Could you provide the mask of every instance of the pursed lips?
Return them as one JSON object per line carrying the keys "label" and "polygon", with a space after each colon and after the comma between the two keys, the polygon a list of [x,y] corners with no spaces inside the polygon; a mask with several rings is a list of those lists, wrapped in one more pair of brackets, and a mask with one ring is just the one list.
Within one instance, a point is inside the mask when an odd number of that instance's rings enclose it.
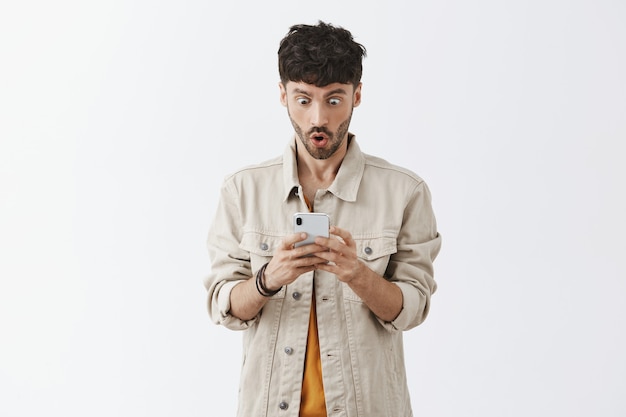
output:
{"label": "pursed lips", "polygon": [[318,147],[322,147],[326,145],[328,143],[329,139],[328,135],[327,135],[323,133],[316,132],[312,134],[311,134],[309,138],[314,145]]}

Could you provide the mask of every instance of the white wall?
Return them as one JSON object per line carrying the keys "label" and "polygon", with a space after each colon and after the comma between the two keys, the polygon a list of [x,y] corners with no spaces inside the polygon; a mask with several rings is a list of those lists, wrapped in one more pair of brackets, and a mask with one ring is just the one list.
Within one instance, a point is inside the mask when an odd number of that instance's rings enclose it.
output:
{"label": "white wall", "polygon": [[225,2],[218,7],[206,1],[83,1],[4,1],[0,13],[0,416],[226,416],[234,414],[240,362],[240,335],[212,324],[205,313],[203,279],[209,268],[204,242],[222,178],[233,169],[279,154],[292,131],[278,98],[276,52],[279,40],[293,23],[314,23],[320,18],[348,28],[367,47],[362,106],[355,111],[352,127],[364,150],[413,169],[429,182],[445,244],[435,266],[439,287],[428,322],[405,335],[414,411],[422,416],[626,416],[626,269],[623,264],[626,204],[623,142],[626,137],[626,3],[615,0],[471,1],[369,2]]}

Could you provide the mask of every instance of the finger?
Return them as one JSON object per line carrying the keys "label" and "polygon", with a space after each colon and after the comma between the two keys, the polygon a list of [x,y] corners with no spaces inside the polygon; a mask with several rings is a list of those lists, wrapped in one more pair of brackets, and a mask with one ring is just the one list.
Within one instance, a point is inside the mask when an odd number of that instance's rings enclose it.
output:
{"label": "finger", "polygon": [[325,259],[321,257],[317,256],[313,255],[315,256],[309,256],[301,258],[300,262],[304,262],[306,266],[313,266],[324,265],[328,263],[328,260]]}
{"label": "finger", "polygon": [[298,233],[286,236],[283,240],[282,245],[282,249],[287,250],[292,249],[294,244],[301,241],[305,240],[307,238],[307,234],[303,232],[302,233]]}
{"label": "finger", "polygon": [[316,254],[315,256],[324,260],[324,263],[329,264],[327,263],[332,263],[336,265],[338,261],[343,257],[340,253],[331,251],[324,251]]}
{"label": "finger", "polygon": [[317,264],[315,268],[318,270],[321,270],[335,275],[339,277],[341,272],[341,270],[339,266],[332,262],[326,262]]}
{"label": "finger", "polygon": [[318,244],[329,249],[334,252],[339,253],[343,255],[348,255],[353,249],[345,242],[341,236],[336,237],[326,238],[317,237],[315,241],[317,245]]}
{"label": "finger", "polygon": [[326,253],[321,255],[327,258],[329,253],[335,253],[340,254],[345,251],[349,250],[345,244],[337,239],[333,238],[316,238],[316,242],[319,246],[323,247]]}
{"label": "finger", "polygon": [[346,245],[351,246],[353,245],[354,241],[350,232],[345,229],[336,226],[332,226],[330,229],[330,233],[341,238],[345,243]]}
{"label": "finger", "polygon": [[303,245],[293,249],[291,253],[293,258],[301,258],[306,257],[320,253],[327,252],[329,248],[313,243],[311,244]]}

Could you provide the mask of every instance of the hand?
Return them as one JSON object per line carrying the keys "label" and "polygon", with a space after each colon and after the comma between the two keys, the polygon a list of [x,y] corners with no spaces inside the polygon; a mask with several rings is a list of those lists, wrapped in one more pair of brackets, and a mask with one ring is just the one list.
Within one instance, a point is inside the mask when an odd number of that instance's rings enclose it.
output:
{"label": "hand", "polygon": [[330,227],[331,238],[317,237],[314,242],[327,250],[316,254],[317,257],[325,259],[328,263],[320,263],[316,264],[317,269],[326,271],[335,274],[340,281],[349,283],[356,278],[364,276],[364,268],[368,268],[358,258],[356,254],[356,244],[351,235],[348,231],[335,226]]}
{"label": "hand", "polygon": [[317,265],[328,261],[316,255],[327,250],[327,248],[314,244],[310,244],[294,248],[295,243],[305,240],[308,234],[304,233],[298,233],[285,237],[281,244],[276,250],[272,259],[269,263],[265,271],[264,280],[266,288],[271,291],[293,282],[302,274],[315,270]]}

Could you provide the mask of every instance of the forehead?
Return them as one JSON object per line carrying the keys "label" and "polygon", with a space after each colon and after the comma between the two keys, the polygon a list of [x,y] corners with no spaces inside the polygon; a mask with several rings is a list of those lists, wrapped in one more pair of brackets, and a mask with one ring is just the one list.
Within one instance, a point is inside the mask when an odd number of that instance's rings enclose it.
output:
{"label": "forehead", "polygon": [[302,82],[298,82],[288,81],[285,87],[288,94],[304,94],[310,96],[320,96],[324,97],[332,95],[351,95],[355,89],[352,84],[333,83],[322,87],[315,86],[315,85]]}

